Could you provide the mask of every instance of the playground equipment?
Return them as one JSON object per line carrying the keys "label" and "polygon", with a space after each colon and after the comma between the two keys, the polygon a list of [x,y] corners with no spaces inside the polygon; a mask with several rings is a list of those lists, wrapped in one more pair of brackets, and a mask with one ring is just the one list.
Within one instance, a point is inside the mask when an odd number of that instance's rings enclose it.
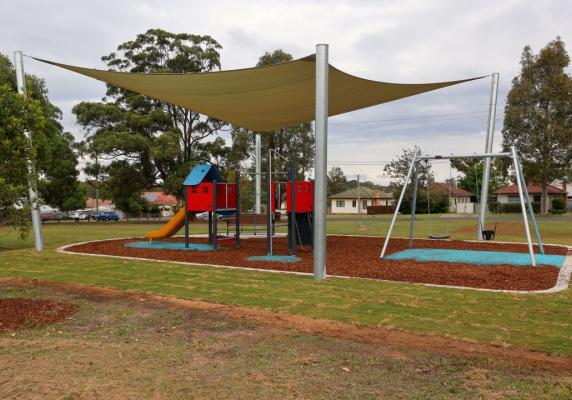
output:
{"label": "playground equipment", "polygon": [[[539,231],[533,209],[527,189],[522,170],[515,148],[512,145],[511,152],[464,155],[451,155],[447,156],[435,155],[431,155],[421,156],[419,151],[413,155],[405,182],[402,189],[380,256],[380,258],[384,258],[399,211],[409,181],[413,175],[413,192],[411,204],[411,215],[409,235],[409,249],[413,248],[413,238],[415,222],[416,202],[417,200],[419,163],[425,160],[471,158],[489,158],[500,157],[511,158],[515,173],[515,177],[519,192],[520,202],[527,240],[530,258],[530,264],[536,267],[536,260],[532,243],[527,214],[527,209],[534,229],[535,236],[538,246],[539,252],[544,255],[544,251]],[[483,237],[489,237],[491,240],[496,234],[496,224],[494,230],[484,230],[479,217],[479,230]]]}
{"label": "playground equipment", "polygon": [[[267,198],[266,216],[267,220],[267,254],[263,256],[251,256],[248,260],[257,261],[274,261],[293,262],[299,260],[296,256],[297,246],[313,245],[313,226],[314,186],[312,181],[297,181],[296,176],[296,163],[292,160],[288,160],[276,151],[271,149],[267,152],[267,164],[268,170],[266,174]],[[275,255],[273,251],[273,238],[275,231],[275,212],[282,202],[282,185],[285,185],[286,199],[286,211],[288,215],[287,231],[289,256],[281,255]],[[272,171],[272,153],[290,163],[289,181],[285,182],[275,181],[271,177],[280,173]]]}
{"label": "playground equipment", "polygon": [[[146,233],[145,237],[151,240],[167,238],[175,234],[184,226],[184,249],[216,250],[220,244],[234,242],[236,248],[240,246],[241,217],[239,200],[240,196],[240,175],[237,171],[235,183],[225,183],[214,165],[203,163],[194,167],[184,181],[184,207],[164,226],[159,230]],[[275,232],[274,217],[277,203],[280,204],[280,185],[285,183],[286,201],[286,210],[288,214],[288,247],[291,256],[295,256],[297,245],[312,245],[312,239],[313,182],[301,181],[296,181],[295,164],[291,162],[290,180],[286,182],[280,182],[272,181],[271,160],[267,177],[268,188],[267,225],[267,256],[273,257],[272,238]],[[191,245],[189,234],[189,216],[201,212],[208,212],[208,247],[201,245]],[[227,223],[227,236],[221,236],[218,232],[218,222],[224,219]],[[230,234],[229,225],[230,221],[234,223],[233,235]],[[286,261],[297,261],[297,259],[286,259]],[[272,155],[269,151],[269,161]],[[159,248],[159,244],[152,247]]]}
{"label": "playground equipment", "polygon": [[185,222],[185,211],[182,207],[165,225],[158,230],[145,233],[145,237],[151,240],[156,239],[162,239],[173,236],[177,232],[182,228]]}
{"label": "playground equipment", "polygon": [[[164,226],[159,230],[146,233],[145,237],[151,240],[164,238],[172,236],[184,226],[185,248],[190,249],[189,230],[189,215],[201,212],[208,212],[208,243],[215,251],[220,243],[234,242],[238,248],[240,241],[239,187],[240,174],[236,173],[236,183],[225,183],[213,165],[204,163],[198,165],[193,168],[183,183],[184,189],[184,207]],[[222,237],[218,235],[217,228],[219,216],[235,215],[235,235]]]}

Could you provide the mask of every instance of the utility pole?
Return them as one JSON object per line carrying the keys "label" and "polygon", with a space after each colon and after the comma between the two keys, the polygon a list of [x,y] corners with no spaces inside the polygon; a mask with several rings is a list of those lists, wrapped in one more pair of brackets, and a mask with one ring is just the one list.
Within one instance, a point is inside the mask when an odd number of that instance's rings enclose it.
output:
{"label": "utility pole", "polygon": [[358,216],[361,215],[361,209],[360,200],[361,202],[360,195],[360,176],[358,173],[357,178],[357,206]]}
{"label": "utility pole", "polygon": [[[34,235],[35,247],[36,251],[42,251],[44,248],[41,225],[41,216],[38,204],[35,184],[36,174],[32,159],[30,157],[30,153],[32,145],[32,136],[31,132],[27,131],[25,133],[28,140],[28,147],[27,164],[29,175],[29,198],[31,205],[31,209],[32,223]],[[14,55],[18,93],[23,97],[27,97],[26,91],[25,76],[23,64],[23,56],[21,51],[16,51]]]}
{"label": "utility pole", "polygon": [[[487,130],[485,153],[492,153],[493,145],[494,133],[496,114],[496,108],[498,89],[499,77],[499,73],[493,73],[492,77],[490,97],[490,101]],[[482,234],[482,230],[485,229],[486,219],[486,212],[488,204],[488,192],[490,176],[491,158],[487,157],[484,161],[484,166],[482,182],[480,205],[479,220],[477,236],[477,240],[483,240]]]}

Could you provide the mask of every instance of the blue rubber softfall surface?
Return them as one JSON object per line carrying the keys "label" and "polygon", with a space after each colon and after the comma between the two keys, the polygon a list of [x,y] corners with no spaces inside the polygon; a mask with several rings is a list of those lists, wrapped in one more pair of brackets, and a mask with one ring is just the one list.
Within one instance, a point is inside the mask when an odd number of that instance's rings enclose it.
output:
{"label": "blue rubber softfall surface", "polygon": [[189,248],[185,248],[185,244],[180,242],[130,242],[125,244],[126,247],[140,248],[149,249],[159,249],[182,250],[191,250],[208,251],[212,251],[213,249],[212,245],[204,244],[190,243]]}
{"label": "blue rubber softfall surface", "polygon": [[293,262],[297,262],[301,260],[300,258],[292,255],[266,255],[264,256],[251,256],[247,257],[248,262],[249,261],[256,261],[279,262],[287,262],[291,263]]}
{"label": "blue rubber softfall surface", "polygon": [[[465,263],[470,264],[489,265],[508,264],[518,266],[530,266],[531,262],[530,257],[528,253],[501,252],[487,251],[464,250],[444,249],[407,249],[392,254],[384,258],[391,260],[406,260],[411,259],[422,262],[429,262],[436,261]],[[565,256],[559,255],[549,255],[535,254],[537,265],[549,265],[560,269],[565,260]]]}

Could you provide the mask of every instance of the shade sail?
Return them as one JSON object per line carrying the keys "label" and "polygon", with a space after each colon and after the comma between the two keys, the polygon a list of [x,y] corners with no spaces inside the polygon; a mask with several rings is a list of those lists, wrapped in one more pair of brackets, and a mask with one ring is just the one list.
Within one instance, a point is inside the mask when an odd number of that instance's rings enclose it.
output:
{"label": "shade sail", "polygon": [[[236,125],[254,131],[270,131],[274,129],[314,120],[315,106],[315,54],[307,57],[285,63],[262,67],[217,72],[186,74],[161,73],[145,74],[105,71],[68,65],[40,59],[35,59],[97,79],[118,87],[139,93],[161,101],[183,107]],[[399,84],[374,81],[352,76],[329,65],[329,115],[331,116],[388,102],[460,83],[482,78],[478,77],[454,81],[416,84]]]}

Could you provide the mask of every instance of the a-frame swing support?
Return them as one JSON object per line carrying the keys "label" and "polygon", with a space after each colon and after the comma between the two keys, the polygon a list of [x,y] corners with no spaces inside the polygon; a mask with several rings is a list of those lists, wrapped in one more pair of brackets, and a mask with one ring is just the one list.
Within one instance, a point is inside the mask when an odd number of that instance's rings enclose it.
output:
{"label": "a-frame swing support", "polygon": [[536,219],[534,215],[532,204],[529,196],[519,160],[514,146],[511,146],[511,152],[497,153],[474,154],[441,156],[439,155],[429,155],[421,156],[419,151],[413,155],[408,172],[395,209],[384,243],[380,256],[380,258],[384,258],[392,233],[408,185],[413,175],[413,194],[411,202],[411,211],[409,235],[409,248],[413,248],[413,238],[414,234],[416,206],[418,189],[419,171],[419,163],[426,160],[445,159],[482,158],[489,159],[498,157],[511,158],[515,172],[516,182],[518,189],[527,242],[532,266],[536,266],[536,260],[530,232],[529,223],[527,214],[530,214],[531,221],[533,226],[535,237],[540,253],[544,255],[544,251]]}

